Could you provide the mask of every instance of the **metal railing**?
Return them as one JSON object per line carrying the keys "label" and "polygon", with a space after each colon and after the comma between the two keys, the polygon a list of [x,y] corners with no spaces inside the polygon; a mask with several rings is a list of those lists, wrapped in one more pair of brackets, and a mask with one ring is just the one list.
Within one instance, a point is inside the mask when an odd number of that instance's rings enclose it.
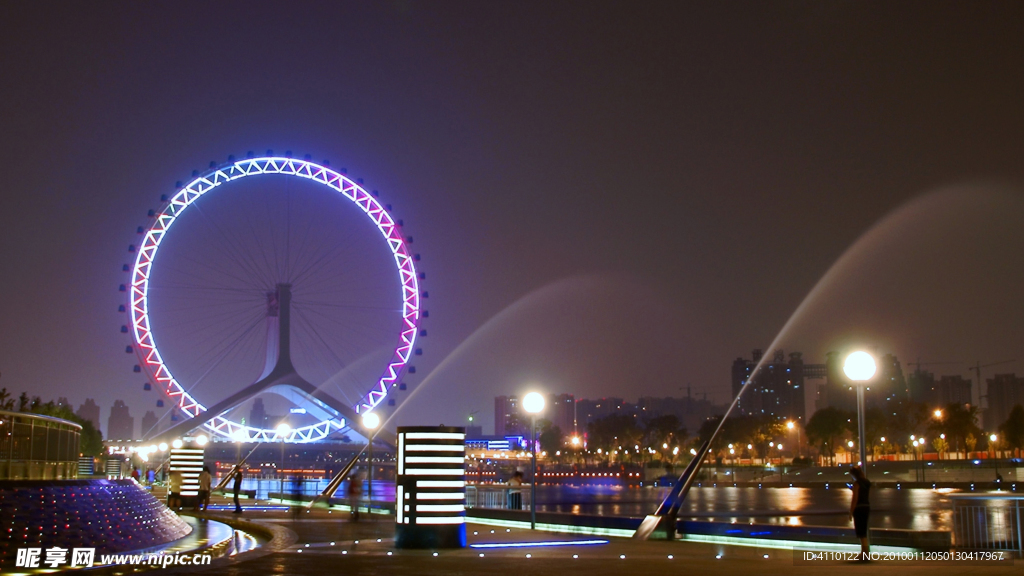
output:
{"label": "metal railing", "polygon": [[1024,556],[1024,536],[1021,531],[1024,514],[1024,496],[996,493],[988,494],[974,494],[952,495],[953,505],[953,528],[954,546],[959,549],[967,550],[1000,551],[1011,551]]}
{"label": "metal railing", "polygon": [[[502,486],[466,485],[466,508],[511,509],[512,496],[508,487]],[[520,489],[521,509],[528,510],[530,506],[530,492],[528,484],[524,484]]]}

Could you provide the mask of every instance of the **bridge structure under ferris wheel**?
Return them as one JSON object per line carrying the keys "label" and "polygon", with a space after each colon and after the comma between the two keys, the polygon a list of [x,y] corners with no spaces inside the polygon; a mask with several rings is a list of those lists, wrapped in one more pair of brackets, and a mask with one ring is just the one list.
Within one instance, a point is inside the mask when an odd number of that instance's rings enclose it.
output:
{"label": "bridge structure under ferris wheel", "polygon": [[[140,245],[128,248],[136,255],[127,292],[133,342],[128,348],[140,358],[135,370],[147,373],[147,388],[156,387],[173,403],[169,415],[178,422],[159,432],[142,430],[148,441],[182,437],[199,428],[210,435],[236,441],[255,442],[267,441],[312,442],[351,430],[365,438],[371,434],[363,429],[361,415],[395,402],[387,397],[397,389],[406,389],[401,379],[413,354],[420,354],[415,341],[427,333],[421,329],[420,281],[424,276],[415,268],[419,256],[410,252],[408,245],[413,239],[402,235],[402,222],[392,217],[388,206],[343,173],[312,161],[272,155],[269,150],[267,155],[219,164],[179,185],[160,211],[151,211],[151,225],[138,229],[143,238]],[[309,272],[286,274],[255,270],[253,264],[262,258],[243,258],[238,243],[230,241],[222,225],[211,217],[216,206],[202,203],[212,192],[236,186],[234,182],[253,176],[275,175],[275,186],[284,181],[279,177],[315,184],[348,201],[341,204],[357,207],[378,234],[372,242],[383,245],[391,255],[389,293],[395,304],[368,308],[394,314],[398,342],[366,344],[369,349],[389,351],[376,356],[384,361],[373,381],[356,398],[335,386],[346,398],[335,395],[324,376],[311,382],[294,364],[295,291],[308,284]],[[227,369],[217,379],[215,389],[233,388],[223,397],[207,405],[198,400],[199,384],[213,368],[198,376],[178,377],[178,369],[200,355],[187,353],[165,358],[155,332],[173,323],[153,320],[154,299],[178,297],[187,290],[168,272],[156,274],[162,264],[173,268],[175,259],[157,260],[158,252],[176,232],[187,235],[189,227],[175,224],[190,212],[225,239],[223,245],[234,247],[224,262],[198,263],[195,248],[190,251],[188,277],[198,277],[196,270],[212,270],[232,279],[243,276],[228,265],[253,272],[259,282],[229,290],[218,283],[194,289],[229,294],[239,293],[248,298],[249,312],[259,306],[258,317],[236,341],[261,331],[265,336],[259,375],[248,382],[230,382],[234,373]],[[274,394],[306,419],[301,425],[279,427],[259,426],[231,414],[260,394]],[[330,348],[330,340],[316,324],[320,312],[300,309],[300,323],[311,333],[310,339]],[[187,311],[209,321],[204,325],[218,327],[216,313],[195,310],[202,307],[215,312],[226,306],[223,299],[188,307]],[[307,270],[320,271],[330,259],[326,256],[308,257]],[[294,227],[307,236],[325,226],[301,220]],[[354,308],[349,303],[335,299],[319,304],[343,309]],[[379,429],[372,434],[386,443],[392,443],[391,433]],[[382,324],[358,317],[351,324]],[[271,250],[255,235],[257,250]],[[267,207],[267,217],[287,210]],[[287,216],[292,219],[294,205],[288,197]],[[264,255],[262,261],[273,262],[279,257],[275,247],[274,258]],[[293,239],[293,224],[288,220],[288,241]],[[370,286],[367,293],[383,292],[379,286]],[[241,219],[255,232],[251,217]],[[193,339],[192,331],[177,341]],[[176,313],[167,312],[164,316],[177,319]],[[341,242],[327,241],[332,249]],[[346,362],[339,359],[338,365],[345,369]],[[275,269],[289,269],[286,263]]]}

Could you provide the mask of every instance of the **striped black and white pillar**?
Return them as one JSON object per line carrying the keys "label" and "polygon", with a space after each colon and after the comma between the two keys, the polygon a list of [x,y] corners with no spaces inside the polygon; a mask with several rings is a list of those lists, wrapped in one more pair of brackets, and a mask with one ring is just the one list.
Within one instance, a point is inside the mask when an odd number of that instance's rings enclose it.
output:
{"label": "striped black and white pillar", "polygon": [[169,462],[169,473],[180,472],[182,477],[182,488],[181,493],[182,505],[186,507],[193,506],[198,497],[199,477],[204,464],[205,449],[193,443],[189,443],[177,448],[171,448]]}
{"label": "striped black and white pillar", "polygon": [[460,548],[466,546],[465,515],[465,427],[398,427],[396,503],[396,545],[401,548]]}

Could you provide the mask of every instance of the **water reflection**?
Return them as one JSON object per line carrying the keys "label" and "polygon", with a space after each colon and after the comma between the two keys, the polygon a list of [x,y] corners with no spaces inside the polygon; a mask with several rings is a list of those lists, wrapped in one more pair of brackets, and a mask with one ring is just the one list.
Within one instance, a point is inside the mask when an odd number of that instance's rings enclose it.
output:
{"label": "water reflection", "polygon": [[[833,485],[831,489],[817,488],[696,487],[691,490],[680,511],[680,518],[734,522],[790,525],[849,526],[850,491]],[[538,491],[538,511],[639,517],[654,512],[669,488],[616,489],[601,487],[539,486]],[[947,494],[928,489],[876,489],[872,493],[871,526],[919,530],[950,530],[952,526],[952,505]]]}

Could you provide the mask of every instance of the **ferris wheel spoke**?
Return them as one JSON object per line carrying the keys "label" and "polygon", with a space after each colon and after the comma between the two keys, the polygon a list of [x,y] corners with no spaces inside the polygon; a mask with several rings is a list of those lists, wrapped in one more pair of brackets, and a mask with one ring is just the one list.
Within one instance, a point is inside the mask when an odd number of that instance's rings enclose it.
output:
{"label": "ferris wheel spoke", "polygon": [[[185,254],[180,257],[196,266],[202,267],[206,270],[226,276],[241,283],[250,285],[255,289],[263,289],[263,286],[254,282],[251,278],[247,279],[232,273],[220,266],[214,266]],[[209,278],[201,277],[191,271],[190,275],[201,278],[204,282],[209,282]]]}
{"label": "ferris wheel spoke", "polygon": [[219,337],[219,334],[225,332],[232,333],[232,326],[242,322],[232,320],[239,317],[244,320],[253,315],[263,316],[261,308],[250,307],[243,309],[228,310],[215,314],[204,314],[201,320],[193,318],[181,318],[176,321],[169,321],[165,323],[158,323],[155,328],[177,331],[178,329],[187,328],[190,334],[203,334],[218,326],[217,334],[200,338],[191,338],[190,342],[197,344],[204,343],[210,339]]}
{"label": "ferris wheel spoke", "polygon": [[[311,322],[330,322],[338,326],[343,332],[339,332],[339,338],[341,333],[354,333],[357,337],[362,336],[365,338],[367,334],[392,334],[393,330],[388,329],[382,322],[375,318],[355,318],[351,316],[347,316],[344,318],[337,318],[325,313],[321,313],[317,311],[314,315],[313,313]],[[395,316],[394,325],[396,326],[400,325],[400,317]]]}
{"label": "ferris wheel spoke", "polygon": [[186,391],[190,393],[199,384],[235,350],[237,349],[243,340],[248,340],[247,336],[251,336],[258,333],[255,329],[260,325],[260,318],[252,323],[237,337],[232,341],[223,346],[221,351],[210,361],[207,369],[189,385]]}
{"label": "ferris wheel spoke", "polygon": [[[224,228],[206,214],[200,205],[196,202],[194,204],[198,213],[206,224],[219,234],[223,242],[220,246],[226,254],[243,268],[247,268],[249,273],[261,283],[270,286],[274,285],[271,278],[261,273],[258,265],[247,249],[244,248],[245,244],[240,242],[233,242]],[[218,245],[215,241],[214,245]]]}
{"label": "ferris wheel spoke", "polygon": [[[358,383],[348,369],[344,362],[334,354],[330,347],[325,345],[323,348],[313,345],[304,347],[309,351],[315,362],[326,377],[324,382],[332,382],[337,389],[342,395],[346,403],[350,405],[355,405],[355,403],[349,395],[337,382],[340,374],[358,386]],[[329,361],[320,350],[326,349],[328,354],[334,356],[334,360],[337,364],[337,369],[328,367]],[[300,317],[300,320],[308,325],[308,320]],[[317,333],[309,326],[311,332]]]}
{"label": "ferris wheel spoke", "polygon": [[367,310],[388,311],[400,314],[404,311],[400,308],[398,308],[383,306],[370,306],[350,304],[344,304],[313,301],[304,300],[295,302],[307,307],[314,306],[322,306],[336,308],[356,310]]}

